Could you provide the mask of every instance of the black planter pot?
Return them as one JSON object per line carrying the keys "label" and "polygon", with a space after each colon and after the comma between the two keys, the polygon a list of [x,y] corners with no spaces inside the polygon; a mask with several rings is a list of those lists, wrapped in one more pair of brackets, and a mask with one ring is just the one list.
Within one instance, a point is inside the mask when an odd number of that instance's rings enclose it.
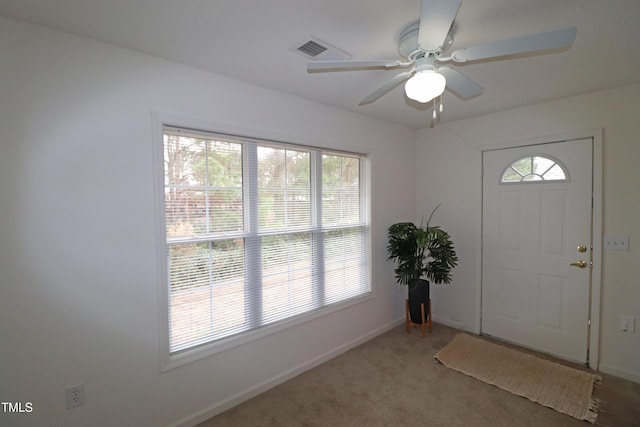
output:
{"label": "black planter pot", "polygon": [[422,319],[421,304],[424,304],[425,316],[425,321],[429,314],[430,284],[428,280],[418,279],[413,285],[409,286],[408,294],[409,304],[409,309],[411,322],[418,324],[422,324]]}

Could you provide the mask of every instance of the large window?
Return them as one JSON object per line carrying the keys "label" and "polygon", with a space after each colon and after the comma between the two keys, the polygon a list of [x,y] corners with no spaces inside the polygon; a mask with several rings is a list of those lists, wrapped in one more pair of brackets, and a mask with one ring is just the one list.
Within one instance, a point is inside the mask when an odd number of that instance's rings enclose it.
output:
{"label": "large window", "polygon": [[324,307],[370,293],[367,192],[365,182],[367,161],[364,156],[301,146],[219,135],[165,126],[163,130],[164,192],[162,203],[165,250],[163,273],[166,285],[169,352],[174,355],[236,336],[319,310]]}

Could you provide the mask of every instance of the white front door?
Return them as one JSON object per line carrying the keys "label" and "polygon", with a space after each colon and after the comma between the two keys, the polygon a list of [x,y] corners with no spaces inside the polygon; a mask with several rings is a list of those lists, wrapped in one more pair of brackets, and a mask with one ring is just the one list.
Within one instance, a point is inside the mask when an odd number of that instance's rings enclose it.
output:
{"label": "white front door", "polygon": [[570,141],[489,151],[483,152],[483,267],[482,290],[482,333],[490,335],[567,359],[582,362],[587,362],[590,305],[592,192],[592,139]]}

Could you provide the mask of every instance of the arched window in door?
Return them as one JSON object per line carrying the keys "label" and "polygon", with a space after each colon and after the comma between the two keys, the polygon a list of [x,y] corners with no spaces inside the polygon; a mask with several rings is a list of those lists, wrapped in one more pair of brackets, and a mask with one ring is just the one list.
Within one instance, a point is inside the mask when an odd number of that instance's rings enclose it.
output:
{"label": "arched window in door", "polygon": [[567,171],[560,161],[547,156],[538,155],[534,155],[518,159],[506,167],[501,177],[501,183],[505,183],[544,182],[565,182],[569,180]]}

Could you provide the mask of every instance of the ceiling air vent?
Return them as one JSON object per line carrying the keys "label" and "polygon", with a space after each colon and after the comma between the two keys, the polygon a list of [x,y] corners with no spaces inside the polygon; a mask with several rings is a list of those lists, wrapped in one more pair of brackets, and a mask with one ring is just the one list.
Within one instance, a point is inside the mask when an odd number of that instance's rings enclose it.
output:
{"label": "ceiling air vent", "polygon": [[317,56],[327,50],[329,49],[313,40],[309,40],[309,41],[298,47],[297,50],[302,53],[308,56],[313,58]]}
{"label": "ceiling air vent", "polygon": [[344,51],[324,41],[312,36],[308,39],[296,45],[292,50],[308,59],[315,60],[347,60],[351,58],[351,55]]}

